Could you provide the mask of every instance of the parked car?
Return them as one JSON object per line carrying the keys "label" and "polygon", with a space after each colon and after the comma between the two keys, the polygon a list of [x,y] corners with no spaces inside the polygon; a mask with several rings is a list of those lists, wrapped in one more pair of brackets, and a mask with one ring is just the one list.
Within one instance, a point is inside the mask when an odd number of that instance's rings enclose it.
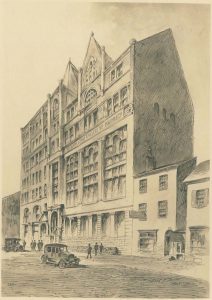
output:
{"label": "parked car", "polygon": [[20,243],[21,239],[17,238],[5,238],[5,245],[4,250],[7,252],[13,251],[14,252],[22,252],[24,250],[22,245]]}
{"label": "parked car", "polygon": [[59,268],[71,267],[78,266],[80,261],[80,259],[74,255],[75,254],[69,252],[68,247],[67,245],[58,243],[54,243],[50,244],[46,244],[44,247],[44,253],[41,257],[41,262],[44,263],[50,263],[56,265],[54,266],[59,266]]}

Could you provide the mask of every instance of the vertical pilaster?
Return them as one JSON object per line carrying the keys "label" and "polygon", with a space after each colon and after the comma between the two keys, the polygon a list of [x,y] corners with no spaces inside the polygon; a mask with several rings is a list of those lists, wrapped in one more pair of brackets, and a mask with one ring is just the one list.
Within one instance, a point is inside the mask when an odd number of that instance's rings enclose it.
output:
{"label": "vertical pilaster", "polygon": [[59,82],[59,149],[61,150],[63,143],[62,127],[62,88],[63,82],[61,79]]}
{"label": "vertical pilaster", "polygon": [[82,151],[84,150],[79,150],[78,155],[78,204],[81,204],[83,200],[83,174],[82,170],[83,164],[83,153]]}
{"label": "vertical pilaster", "polygon": [[98,163],[98,200],[101,201],[103,200],[104,186],[104,163],[103,165],[104,159],[104,137],[98,141],[98,158],[99,156]]}
{"label": "vertical pilaster", "polygon": [[97,214],[97,237],[100,238],[101,238],[101,214]]}
{"label": "vertical pilaster", "polygon": [[81,218],[79,217],[77,217],[77,236],[79,237],[81,233],[80,227],[81,223]]}
{"label": "vertical pilaster", "polygon": [[47,95],[48,101],[48,118],[47,116],[48,120],[48,135],[47,150],[49,156],[50,154],[50,146],[51,148],[50,144],[51,140],[50,142],[51,125],[51,95],[49,94]]}
{"label": "vertical pilaster", "polygon": [[92,237],[92,215],[89,215],[88,218],[88,236],[91,237]]}
{"label": "vertical pilaster", "polygon": [[111,212],[110,215],[110,235],[111,237],[115,237],[115,212]]}
{"label": "vertical pilaster", "polygon": [[105,48],[103,45],[101,48],[102,52],[101,59],[101,95],[105,94],[104,93],[104,78],[105,62]]}
{"label": "vertical pilaster", "polygon": [[78,74],[78,112],[80,111],[81,107],[81,96],[82,82],[82,68],[80,68]]}

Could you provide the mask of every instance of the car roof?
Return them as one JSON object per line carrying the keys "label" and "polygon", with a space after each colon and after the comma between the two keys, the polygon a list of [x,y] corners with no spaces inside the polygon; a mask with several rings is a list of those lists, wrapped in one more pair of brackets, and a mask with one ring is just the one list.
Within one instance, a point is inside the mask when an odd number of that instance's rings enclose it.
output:
{"label": "car roof", "polygon": [[59,243],[53,243],[49,244],[46,244],[45,247],[51,246],[51,247],[53,246],[56,247],[54,246],[59,247],[67,247],[67,245]]}

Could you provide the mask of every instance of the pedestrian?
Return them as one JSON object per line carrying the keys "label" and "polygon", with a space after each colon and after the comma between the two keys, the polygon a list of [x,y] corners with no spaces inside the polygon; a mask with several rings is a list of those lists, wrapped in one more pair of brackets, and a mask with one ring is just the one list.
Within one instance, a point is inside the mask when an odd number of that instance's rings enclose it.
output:
{"label": "pedestrian", "polygon": [[36,251],[36,245],[37,245],[35,240],[34,239],[33,246],[34,251]]}
{"label": "pedestrian", "polygon": [[23,240],[23,250],[25,251],[26,242],[27,241]]}
{"label": "pedestrian", "polygon": [[33,250],[34,244],[33,239],[30,244],[31,250],[32,252]]}
{"label": "pedestrian", "polygon": [[40,248],[40,240],[38,240],[37,247],[38,247],[38,251],[42,250]]}
{"label": "pedestrian", "polygon": [[87,260],[89,257],[92,258],[91,254],[92,248],[89,242],[87,250]]}
{"label": "pedestrian", "polygon": [[100,247],[100,253],[101,255],[103,251],[103,247],[104,248],[102,243],[101,242],[99,249]]}
{"label": "pedestrian", "polygon": [[40,250],[42,250],[43,246],[43,241],[41,239],[40,244]]}
{"label": "pedestrian", "polygon": [[97,254],[99,246],[98,245],[96,241],[94,248],[95,254],[96,257],[97,255]]}

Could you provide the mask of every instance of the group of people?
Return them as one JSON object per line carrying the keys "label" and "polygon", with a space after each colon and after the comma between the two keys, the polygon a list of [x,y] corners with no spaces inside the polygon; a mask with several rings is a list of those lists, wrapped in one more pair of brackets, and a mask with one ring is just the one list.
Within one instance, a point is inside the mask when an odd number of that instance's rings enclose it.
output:
{"label": "group of people", "polygon": [[[94,252],[96,257],[98,253],[98,249],[99,251],[99,253],[102,254],[103,250],[104,247],[102,243],[99,245],[98,245],[97,241],[94,246]],[[90,243],[88,244],[87,253],[87,259],[90,258],[92,258],[92,248]]]}
{"label": "group of people", "polygon": [[31,251],[36,251],[36,247],[37,247],[37,250],[40,251],[42,250],[43,246],[43,242],[44,241],[40,240],[37,242],[34,240],[33,239],[30,245],[31,249]]}

